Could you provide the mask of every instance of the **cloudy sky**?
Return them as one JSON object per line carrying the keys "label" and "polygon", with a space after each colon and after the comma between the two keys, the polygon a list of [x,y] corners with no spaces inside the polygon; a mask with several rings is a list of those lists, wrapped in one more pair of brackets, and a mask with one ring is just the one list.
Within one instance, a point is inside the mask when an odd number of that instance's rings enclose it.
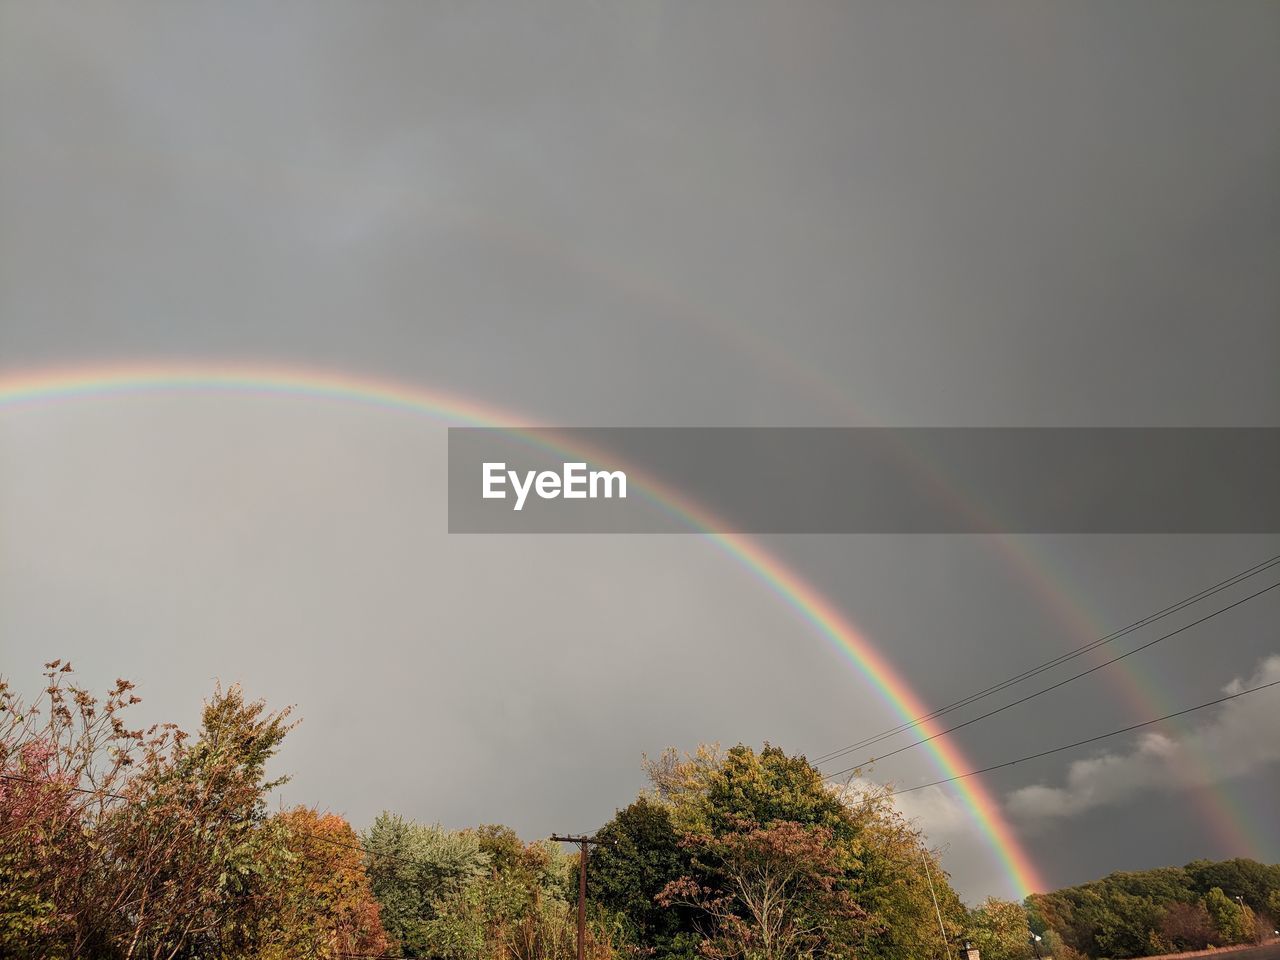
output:
{"label": "cloudy sky", "polygon": [[[0,383],[47,369],[174,361],[295,366],[400,382],[510,411],[513,419],[572,425],[1280,425],[1280,189],[1280,6],[1234,0],[1225,3],[701,4],[0,5]],[[706,741],[771,741],[816,757],[898,722],[867,678],[723,552],[699,537],[470,537],[445,533],[445,420],[330,399],[192,390],[0,405],[0,672],[32,689],[42,660],[70,656],[89,685],[135,678],[146,715],[191,723],[215,680],[234,681],[305,718],[280,760],[295,776],[283,800],[328,806],[363,826],[383,807],[452,826],[503,820],[529,836],[595,829],[642,786],[641,754]],[[767,537],[766,546],[841,607],[929,703],[943,703],[1129,623],[1277,553],[1278,536],[1021,537]],[[988,775],[985,783],[1048,882],[1063,885],[1111,871],[1240,854],[1279,860],[1280,695],[1271,690],[1152,729]],[[1033,753],[1280,678],[1280,591],[1273,591],[1125,661],[954,735],[975,767]],[[906,796],[966,897],[1016,892],[952,786]],[[871,775],[906,787],[940,776],[923,749],[878,763]],[[1124,640],[1111,655],[1193,619],[1189,611]],[[1279,580],[1273,573],[1207,602],[1201,613]]]}

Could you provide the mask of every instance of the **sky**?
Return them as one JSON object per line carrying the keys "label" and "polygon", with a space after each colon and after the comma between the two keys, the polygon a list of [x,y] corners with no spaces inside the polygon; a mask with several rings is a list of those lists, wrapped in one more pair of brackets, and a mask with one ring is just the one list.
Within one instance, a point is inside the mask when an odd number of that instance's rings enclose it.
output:
{"label": "sky", "polygon": [[[0,381],[45,370],[179,362],[291,366],[401,383],[509,411],[513,420],[569,425],[1280,426],[1280,189],[1280,7],[1268,2],[769,4],[712,3],[0,5]],[[365,826],[382,808],[450,826],[505,821],[528,837],[594,830],[645,785],[641,760],[670,746],[767,741],[816,757],[899,722],[872,684],[788,606],[702,537],[468,537],[445,532],[446,419],[311,396],[190,390],[0,405],[0,674],[33,691],[42,661],[66,656],[93,688],[125,675],[140,684],[141,715],[193,725],[216,681],[233,682],[303,717],[278,761],[293,776],[280,801],[321,805]],[[931,704],[943,703],[1094,639],[1280,552],[1280,536],[876,536],[770,536],[762,542],[838,606]],[[1280,695],[1270,690],[1142,732],[990,774],[983,781],[1048,883],[1059,886],[1122,870],[1242,854],[1279,861]],[[1116,665],[952,735],[979,767],[1169,713],[1280,675],[1280,591],[1273,591]],[[903,796],[967,899],[1017,893],[955,791],[947,786]],[[922,749],[876,763],[869,776],[907,787],[939,776]]]}

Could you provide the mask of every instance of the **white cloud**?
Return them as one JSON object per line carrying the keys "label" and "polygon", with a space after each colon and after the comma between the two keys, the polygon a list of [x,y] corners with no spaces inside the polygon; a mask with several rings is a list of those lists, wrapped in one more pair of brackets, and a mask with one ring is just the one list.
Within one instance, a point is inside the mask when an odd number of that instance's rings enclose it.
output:
{"label": "white cloud", "polygon": [[[938,785],[892,796],[891,803],[903,816],[925,832],[932,842],[949,842],[971,830],[973,814],[971,809],[957,794],[949,793]],[[886,786],[866,778],[855,778],[848,786],[839,788],[838,792],[846,794],[854,803],[869,794],[875,794]]]}
{"label": "white cloud", "polygon": [[[1119,803],[1139,793],[1161,788],[1213,783],[1239,776],[1280,761],[1280,699],[1280,687],[1227,702],[1185,734],[1155,730],[1142,734],[1132,748],[1124,752],[1110,752],[1072,763],[1062,786],[1030,785],[1010,793],[1006,805],[1011,814],[1026,823],[1076,815],[1096,807]],[[1223,689],[1228,695],[1280,679],[1280,654],[1263,659],[1252,678],[1236,678]]]}

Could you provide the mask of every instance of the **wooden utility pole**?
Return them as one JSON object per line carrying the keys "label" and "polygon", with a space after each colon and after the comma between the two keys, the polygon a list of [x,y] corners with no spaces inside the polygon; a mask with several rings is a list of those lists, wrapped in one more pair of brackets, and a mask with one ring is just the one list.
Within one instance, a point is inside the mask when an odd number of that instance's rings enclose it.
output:
{"label": "wooden utility pole", "polygon": [[552,835],[549,839],[559,842],[577,844],[580,848],[580,868],[577,925],[577,960],[585,960],[586,892],[586,882],[589,845],[605,842],[584,836],[566,836]]}

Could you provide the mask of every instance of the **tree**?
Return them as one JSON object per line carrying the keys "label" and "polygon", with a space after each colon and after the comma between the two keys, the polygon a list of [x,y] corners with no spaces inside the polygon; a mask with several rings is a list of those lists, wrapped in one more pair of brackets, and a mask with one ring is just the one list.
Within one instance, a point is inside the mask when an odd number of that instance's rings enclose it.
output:
{"label": "tree", "polygon": [[632,944],[658,958],[688,957],[695,951],[698,938],[694,927],[692,910],[678,905],[666,908],[657,904],[657,897],[670,883],[691,872],[690,854],[683,848],[667,808],[645,797],[641,797],[618,813],[595,836],[601,843],[592,855],[589,877],[589,892],[593,905],[622,920],[623,933]]}
{"label": "tree", "polygon": [[[507,828],[485,828],[477,834],[495,859],[487,872],[436,903],[437,916],[427,928],[434,955],[465,960],[488,960],[495,957],[510,960],[567,960],[575,952],[576,926],[574,911],[565,895],[576,872],[576,860],[563,853],[557,845],[547,842],[521,844]],[[589,925],[586,945],[589,956],[602,959],[613,954],[606,931]]]}
{"label": "tree", "polygon": [[1205,895],[1214,887],[1219,887],[1230,900],[1240,897],[1254,910],[1264,909],[1271,892],[1280,890],[1280,865],[1267,865],[1247,858],[1236,858],[1218,862],[1198,860],[1187,865],[1185,869],[1191,887],[1197,894]]}
{"label": "tree", "polygon": [[1171,903],[1160,922],[1159,933],[1165,949],[1160,952],[1191,951],[1205,949],[1217,940],[1217,932],[1214,923],[1203,902],[1187,903]]}
{"label": "tree", "polygon": [[4,875],[6,917],[0,930],[0,953],[30,949],[23,945],[38,940],[37,956],[77,956],[108,951],[117,916],[112,907],[112,890],[103,877],[104,858],[92,843],[92,827],[120,801],[117,791],[123,788],[140,750],[160,749],[174,737],[170,727],[131,731],[122,720],[126,710],[139,701],[130,682],[119,679],[100,700],[71,680],[72,665],[57,659],[44,665],[45,686],[40,695],[28,705],[0,677],[0,815],[0,868]]}
{"label": "tree", "polygon": [[842,791],[858,830],[858,867],[854,874],[856,899],[875,921],[860,954],[882,960],[916,960],[921,957],[944,956],[962,939],[967,911],[953,888],[936,852],[929,849],[920,830],[907,821],[893,805],[885,787],[865,787]]}
{"label": "tree", "polygon": [[55,661],[46,665],[46,688],[33,705],[25,706],[0,680],[0,844],[0,868],[5,880],[0,917],[0,954],[76,958],[180,958],[219,954],[246,946],[245,935],[256,907],[257,832],[266,816],[265,796],[283,780],[268,780],[264,769],[290,728],[287,711],[268,713],[263,702],[247,702],[238,687],[217,691],[204,708],[200,734],[193,742],[172,723],[130,730],[123,716],[138,699],[130,682],[119,680],[101,701],[72,682],[70,665]]}
{"label": "tree", "polygon": [[[1280,865],[1268,865],[1243,858],[1219,862],[1195,861],[1184,866],[1143,871],[1114,873],[1100,880],[1027,898],[1027,906],[1037,932],[1052,930],[1072,949],[1090,955],[1122,958],[1191,948],[1208,943],[1246,942],[1256,937],[1257,909],[1264,909],[1271,892],[1280,890]],[[1235,898],[1242,897],[1244,907]]]}
{"label": "tree", "polygon": [[1237,902],[1228,897],[1221,888],[1214,887],[1206,894],[1203,902],[1205,908],[1212,920],[1219,939],[1217,945],[1238,944],[1253,941],[1256,928],[1253,911],[1247,906]]}
{"label": "tree", "polygon": [[830,828],[778,820],[766,827],[749,826],[719,835],[696,835],[685,840],[694,853],[695,868],[715,881],[711,886],[690,876],[669,883],[658,898],[663,905],[681,904],[701,911],[711,920],[703,953],[718,960],[740,957],[755,960],[787,960],[804,957],[833,957],[852,953],[865,932],[867,915],[856,903],[846,886],[842,862]]}
{"label": "tree", "polygon": [[966,937],[978,949],[984,960],[1027,960],[1031,955],[1031,932],[1026,911],[1020,904],[990,897],[969,914]]}
{"label": "tree", "polygon": [[95,826],[96,841],[106,852],[104,878],[114,896],[110,908],[121,920],[116,936],[127,957],[175,958],[189,952],[212,952],[236,940],[254,906],[254,869],[258,848],[255,830],[266,818],[266,795],[288,778],[267,779],[265,767],[291,728],[287,711],[269,712],[262,701],[247,701],[238,685],[224,690],[218,689],[204,707],[200,732],[191,744],[184,738],[153,738],[124,788],[122,802],[110,808]]}
{"label": "tree", "polygon": [[[572,864],[556,845],[548,843],[524,844],[509,828],[489,825],[458,832],[421,824],[384,812],[362,837],[374,893],[382,907],[382,922],[404,956],[454,958],[458,960],[559,960],[567,960],[575,948],[575,923],[566,896]],[[597,930],[587,944],[595,953],[608,952]]]}
{"label": "tree", "polygon": [[676,828],[688,833],[712,835],[740,829],[743,824],[762,826],[783,821],[828,828],[834,841],[850,849],[858,829],[844,800],[803,756],[788,756],[782,749],[766,744],[759,753],[741,743],[723,754],[717,747],[700,746],[696,752],[681,757],[672,749],[645,766],[658,798],[669,806]]}
{"label": "tree", "polygon": [[[758,753],[741,744],[727,751],[705,745],[684,756],[671,749],[647,765],[655,802],[669,811],[673,829],[695,845],[788,823],[825,831],[831,859],[838,867],[838,887],[862,912],[858,941],[859,955],[876,960],[907,960],[944,951],[938,913],[949,944],[962,933],[965,912],[935,854],[929,851],[919,832],[905,821],[882,788],[833,787],[803,756],[790,756],[768,744]],[[703,888],[732,896],[712,869],[714,858],[705,850],[691,866],[687,877]]]}
{"label": "tree", "polygon": [[365,869],[363,855],[356,834],[343,818],[300,807],[274,815],[258,834],[260,842],[254,869],[261,878],[256,895],[260,907],[246,932],[248,948],[244,956],[257,960],[286,960],[302,956],[326,960],[354,954],[381,954],[390,947]]}
{"label": "tree", "polygon": [[458,893],[470,882],[481,876],[489,866],[491,854],[482,849],[482,838],[474,833],[448,831],[438,825],[424,825],[384,811],[362,836],[373,892],[382,908],[384,927],[407,956],[430,956],[435,946],[429,927],[437,917],[439,902]]}

